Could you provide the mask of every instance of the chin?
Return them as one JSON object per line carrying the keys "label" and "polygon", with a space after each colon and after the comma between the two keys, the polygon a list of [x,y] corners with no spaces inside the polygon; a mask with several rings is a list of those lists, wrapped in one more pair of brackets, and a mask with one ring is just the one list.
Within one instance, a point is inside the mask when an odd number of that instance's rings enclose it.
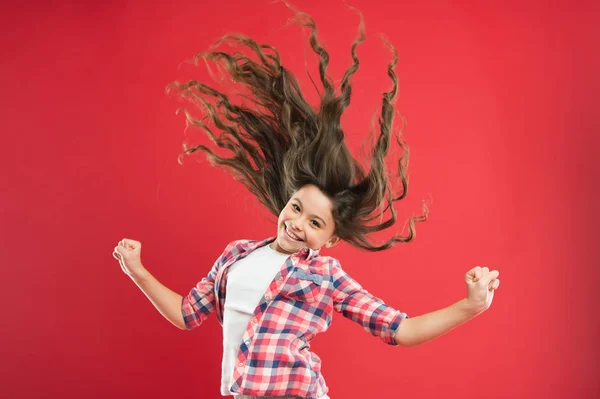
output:
{"label": "chin", "polygon": [[294,246],[290,245],[290,243],[286,242],[286,241],[279,238],[278,239],[278,244],[280,248],[288,252],[295,252],[301,248],[302,247],[298,245]]}

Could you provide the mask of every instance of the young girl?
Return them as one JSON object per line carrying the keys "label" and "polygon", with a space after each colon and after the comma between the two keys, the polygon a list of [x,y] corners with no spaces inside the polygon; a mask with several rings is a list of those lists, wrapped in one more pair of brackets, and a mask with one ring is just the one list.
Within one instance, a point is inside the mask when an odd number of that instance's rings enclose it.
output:
{"label": "young girl", "polygon": [[[346,145],[340,121],[343,112],[350,102],[350,78],[360,65],[354,50],[365,39],[362,15],[359,36],[352,45],[353,63],[342,78],[339,95],[326,73],[329,56],[317,39],[315,23],[307,14],[296,12],[295,22],[311,28],[310,45],[319,57],[320,80],[323,86],[318,109],[311,107],[303,97],[294,75],[283,67],[276,49],[243,36],[226,36],[219,41],[229,40],[253,50],[260,61],[255,61],[240,52],[232,54],[219,51],[200,53],[194,58],[220,62],[233,79],[248,88],[253,107],[233,104],[227,95],[196,81],[170,84],[205,111],[205,119],[196,119],[185,109],[187,122],[204,130],[217,146],[230,150],[235,155],[226,159],[201,144],[184,152],[204,150],[211,161],[229,170],[278,218],[276,236],[261,240],[240,240],[229,243],[208,274],[183,298],[156,280],[141,264],[141,242],[124,238],[114,249],[113,256],[164,317],[182,330],[196,328],[214,311],[223,328],[222,395],[236,395],[238,399],[261,397],[328,399],[328,389],[323,376],[319,357],[309,349],[315,336],[328,329],[335,311],[354,321],[389,345],[411,346],[421,344],[441,335],[489,308],[499,283],[498,271],[478,266],[466,272],[467,297],[444,309],[409,319],[407,314],[396,310],[368,292],[345,272],[337,259],[320,254],[322,247],[329,248],[343,241],[363,250],[378,251],[389,249],[397,242],[409,242],[415,237],[414,223],[427,221],[427,206],[423,215],[409,219],[410,231],[407,237],[396,235],[378,246],[368,241],[368,234],[393,226],[397,219],[393,203],[405,197],[407,190],[406,167],[408,163],[408,148],[398,133],[394,139],[405,154],[397,161],[402,193],[395,198],[384,161],[391,143],[397,80],[394,70],[397,60],[397,52],[387,69],[393,83],[391,91],[384,94],[379,124],[380,130],[372,152],[370,169],[367,173],[351,155]],[[392,217],[382,222],[387,209]]]}

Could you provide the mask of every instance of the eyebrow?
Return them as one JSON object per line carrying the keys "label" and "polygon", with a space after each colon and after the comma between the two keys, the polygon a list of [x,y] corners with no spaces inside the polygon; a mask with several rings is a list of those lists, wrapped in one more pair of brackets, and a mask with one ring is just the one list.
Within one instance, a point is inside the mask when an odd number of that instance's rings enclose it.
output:
{"label": "eyebrow", "polygon": [[[317,215],[313,215],[315,214],[309,216],[314,217],[321,220],[326,227],[326,223],[323,218],[322,218]],[[301,206],[303,206],[301,201],[298,198],[294,197],[293,199],[299,202]]]}

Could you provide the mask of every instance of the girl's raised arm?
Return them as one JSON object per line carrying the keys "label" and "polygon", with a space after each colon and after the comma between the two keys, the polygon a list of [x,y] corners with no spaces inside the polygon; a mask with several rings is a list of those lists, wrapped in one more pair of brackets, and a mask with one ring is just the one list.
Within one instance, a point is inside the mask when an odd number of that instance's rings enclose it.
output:
{"label": "girl's raised arm", "polygon": [[182,296],[174,292],[162,284],[147,271],[141,262],[141,242],[129,239],[122,239],[113,251],[113,257],[118,260],[124,273],[129,276],[163,316],[178,328],[185,329],[185,322],[181,310]]}
{"label": "girl's raised arm", "polygon": [[182,314],[181,307],[183,297],[168,288],[162,284],[146,270],[142,273],[131,277],[134,282],[152,303],[155,307],[167,320],[180,329],[186,330],[185,322]]}
{"label": "girl's raised arm", "polygon": [[398,345],[407,346],[414,346],[427,342],[448,332],[478,315],[490,307],[494,296],[494,291],[499,287],[500,281],[498,277],[500,273],[496,270],[491,271],[486,267],[477,266],[466,273],[465,278],[467,285],[467,297],[445,308],[406,320],[402,324],[395,335],[394,339]]}

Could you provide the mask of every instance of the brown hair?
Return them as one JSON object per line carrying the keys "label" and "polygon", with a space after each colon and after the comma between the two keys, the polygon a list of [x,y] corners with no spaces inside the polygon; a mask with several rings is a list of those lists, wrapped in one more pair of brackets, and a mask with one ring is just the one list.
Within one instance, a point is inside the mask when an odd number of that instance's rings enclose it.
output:
{"label": "brown hair", "polygon": [[[371,244],[367,239],[369,234],[383,230],[395,224],[396,214],[393,204],[406,196],[408,187],[406,173],[409,157],[409,148],[401,137],[404,126],[392,136],[398,81],[394,69],[399,58],[394,47],[384,40],[394,54],[386,72],[392,81],[391,90],[383,94],[378,135],[371,151],[370,169],[367,173],[349,152],[340,121],[343,113],[350,103],[351,93],[350,77],[358,70],[359,62],[355,48],[365,40],[364,20],[360,13],[359,34],[351,48],[353,63],[343,75],[339,96],[326,72],[329,62],[329,54],[318,41],[316,25],[310,16],[286,5],[296,13],[293,22],[310,28],[310,46],[319,57],[319,75],[325,92],[320,94],[320,103],[318,109],[313,108],[304,98],[294,74],[281,65],[279,53],[271,46],[257,43],[253,39],[240,35],[225,35],[211,47],[227,41],[247,47],[259,58],[256,62],[241,52],[206,51],[196,54],[192,60],[197,66],[198,60],[212,61],[223,67],[234,81],[249,89],[250,95],[246,96],[253,106],[233,104],[227,95],[195,80],[171,83],[166,90],[177,89],[181,97],[186,98],[205,112],[202,119],[194,118],[187,109],[183,109],[188,124],[202,129],[216,145],[233,153],[230,157],[220,156],[203,144],[184,149],[180,156],[203,150],[212,163],[229,171],[274,215],[278,216],[294,192],[306,185],[313,184],[332,200],[336,236],[358,248],[371,251],[389,250],[396,242],[411,242],[415,236],[414,223],[427,221],[428,207],[423,203],[424,214],[410,218],[408,236],[395,235],[380,245]],[[402,153],[397,163],[402,192],[396,196],[391,188],[385,161],[393,136]],[[391,216],[382,222],[384,214],[389,209]],[[217,135],[206,122],[210,123],[219,130]]]}

